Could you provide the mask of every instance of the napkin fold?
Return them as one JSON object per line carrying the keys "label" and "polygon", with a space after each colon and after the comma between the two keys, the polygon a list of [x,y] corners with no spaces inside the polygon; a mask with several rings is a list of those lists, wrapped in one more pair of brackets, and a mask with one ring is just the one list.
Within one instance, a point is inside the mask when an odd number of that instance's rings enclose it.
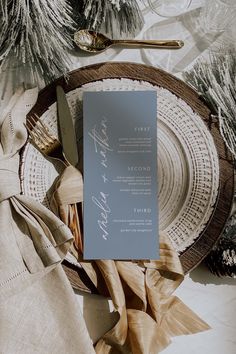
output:
{"label": "napkin fold", "polygon": [[68,227],[53,213],[32,198],[22,195],[19,177],[19,153],[27,138],[27,132],[24,126],[26,115],[37,100],[37,89],[26,90],[19,89],[11,99],[8,105],[0,116],[0,271],[0,344],[1,352],[5,354],[20,353],[24,354],[29,353],[70,353],[93,354],[94,350],[75,296],[68,280],[60,264],[74,239]]}
{"label": "napkin fold", "polygon": [[[69,228],[50,211],[32,198],[27,197],[21,194],[21,189],[19,175],[19,152],[25,143],[27,138],[27,133],[24,125],[26,114],[35,102],[37,98],[37,90],[34,89],[23,92],[20,88],[10,101],[4,112],[1,124],[0,141],[1,141],[0,162],[0,195],[1,237],[3,245],[1,248],[1,263],[4,265],[10,264],[8,256],[17,261],[17,276],[13,273],[12,267],[3,267],[0,274],[2,282],[8,286],[14,287],[14,281],[16,277],[22,277],[26,278],[31,276],[31,274],[47,271],[48,266],[51,269],[61,262],[68,250],[73,239]],[[6,286],[0,286],[0,297],[3,297]],[[22,286],[24,286],[24,282],[22,278]]]}
{"label": "napkin fold", "polygon": [[[95,348],[97,354],[156,354],[163,350],[171,341],[171,337],[186,334],[192,334],[211,328],[202,320],[178,298],[173,295],[176,288],[180,285],[184,278],[182,267],[179,258],[168,237],[165,233],[160,233],[160,260],[140,261],[119,261],[107,260],[85,261],[78,255],[78,260],[94,284],[98,289],[101,295],[111,297],[115,309],[119,315],[119,319],[115,326],[109,331],[96,343]],[[81,174],[74,168],[67,167],[55,183],[56,189],[52,198],[52,203],[56,212],[66,214],[68,208],[68,204],[82,201],[81,191],[83,186]],[[72,179],[76,183],[69,183]]]}

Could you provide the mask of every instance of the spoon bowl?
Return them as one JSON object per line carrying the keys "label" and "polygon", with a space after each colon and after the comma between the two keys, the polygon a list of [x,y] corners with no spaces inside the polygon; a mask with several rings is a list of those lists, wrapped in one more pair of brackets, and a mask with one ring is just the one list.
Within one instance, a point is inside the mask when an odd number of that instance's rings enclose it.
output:
{"label": "spoon bowl", "polygon": [[81,50],[92,53],[98,53],[102,52],[108,48],[113,45],[120,45],[136,47],[139,46],[145,46],[158,48],[171,49],[180,49],[184,45],[183,41],[179,40],[124,40],[113,40],[100,33],[90,30],[83,29],[75,32],[74,37],[74,42]]}
{"label": "spoon bowl", "polygon": [[110,47],[113,43],[111,39],[100,33],[94,31],[86,30],[78,30],[74,35],[74,41],[78,47],[82,50],[93,53],[101,52],[105,50]]}

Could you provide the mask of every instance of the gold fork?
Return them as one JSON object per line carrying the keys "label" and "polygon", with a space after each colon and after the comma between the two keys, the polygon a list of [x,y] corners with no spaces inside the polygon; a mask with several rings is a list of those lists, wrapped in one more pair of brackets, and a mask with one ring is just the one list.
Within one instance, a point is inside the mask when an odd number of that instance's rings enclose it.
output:
{"label": "gold fork", "polygon": [[[36,114],[35,114],[27,118],[26,128],[32,141],[38,150],[44,155],[51,158],[59,160],[66,166],[69,166],[70,164],[67,160],[63,152],[63,148],[60,142],[54,134],[50,132],[48,128]],[[83,246],[82,235],[79,216],[77,206],[76,204],[69,205],[69,210],[68,225],[74,237],[74,245],[78,253],[82,254],[83,250]]]}

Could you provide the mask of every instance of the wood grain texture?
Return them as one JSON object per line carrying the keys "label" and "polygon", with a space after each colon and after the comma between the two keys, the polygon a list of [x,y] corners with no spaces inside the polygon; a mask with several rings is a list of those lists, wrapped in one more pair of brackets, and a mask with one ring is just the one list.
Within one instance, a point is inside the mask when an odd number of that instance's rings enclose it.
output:
{"label": "wood grain texture", "polygon": [[[47,110],[50,105],[56,101],[56,92],[55,88],[59,83],[64,89],[66,93],[89,82],[96,81],[108,78],[126,78],[146,81],[150,83],[167,89],[177,96],[183,99],[203,120],[212,133],[219,157],[220,169],[220,183],[218,201],[211,219],[205,229],[194,243],[179,256],[185,273],[187,273],[199,264],[205,258],[219,238],[230,213],[232,204],[234,189],[234,182],[233,159],[231,155],[227,150],[218,129],[218,123],[216,119],[211,118],[211,112],[207,106],[193,89],[180,80],[161,70],[144,65],[125,62],[120,63],[116,62],[108,62],[87,66],[69,73],[66,81],[63,76],[42,90],[39,95],[38,101],[29,114],[36,113],[40,116]],[[68,277],[75,286],[78,282],[78,288],[81,288],[81,280],[76,281],[78,274],[72,273],[71,269],[68,273]],[[86,291],[93,290],[88,287]]]}

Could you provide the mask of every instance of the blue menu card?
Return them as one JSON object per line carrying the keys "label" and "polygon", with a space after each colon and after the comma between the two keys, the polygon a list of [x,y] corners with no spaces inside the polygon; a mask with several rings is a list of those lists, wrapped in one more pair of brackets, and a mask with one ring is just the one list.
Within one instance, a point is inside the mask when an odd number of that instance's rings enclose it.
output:
{"label": "blue menu card", "polygon": [[158,259],[159,255],[158,226],[157,153],[157,94],[153,91],[142,91],[116,92],[86,92],[83,97],[84,151],[84,259]]}

